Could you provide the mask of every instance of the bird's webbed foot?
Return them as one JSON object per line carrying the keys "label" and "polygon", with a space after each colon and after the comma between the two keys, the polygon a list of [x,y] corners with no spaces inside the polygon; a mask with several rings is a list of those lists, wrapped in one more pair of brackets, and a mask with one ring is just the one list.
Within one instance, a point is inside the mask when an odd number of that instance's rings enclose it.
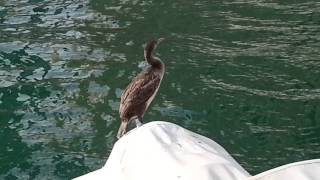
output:
{"label": "bird's webbed foot", "polygon": [[136,127],[138,127],[142,126],[143,122],[141,117],[136,119],[135,120]]}

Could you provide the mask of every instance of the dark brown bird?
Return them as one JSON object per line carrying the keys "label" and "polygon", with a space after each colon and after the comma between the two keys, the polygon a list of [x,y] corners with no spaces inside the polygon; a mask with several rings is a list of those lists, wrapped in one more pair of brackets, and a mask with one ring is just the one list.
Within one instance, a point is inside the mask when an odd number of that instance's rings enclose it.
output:
{"label": "dark brown bird", "polygon": [[134,78],[124,91],[121,96],[120,106],[119,111],[121,123],[117,136],[118,139],[122,137],[126,133],[128,124],[131,120],[135,120],[136,126],[138,127],[142,125],[143,121],[142,119],[148,107],[154,98],[159,88],[161,82],[164,75],[165,67],[163,62],[157,57],[153,56],[153,52],[161,41],[165,39],[162,38],[150,41],[145,47],[144,50],[144,59],[148,62],[149,66]]}

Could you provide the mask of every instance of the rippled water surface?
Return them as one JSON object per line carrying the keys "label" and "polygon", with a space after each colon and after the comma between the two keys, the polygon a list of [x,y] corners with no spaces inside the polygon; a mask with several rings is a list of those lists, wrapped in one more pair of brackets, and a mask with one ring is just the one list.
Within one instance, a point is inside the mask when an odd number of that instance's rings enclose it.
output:
{"label": "rippled water surface", "polygon": [[69,179],[102,167],[112,148],[118,126],[118,112],[119,96],[132,77],[144,67],[142,47],[145,42],[156,37],[166,37],[166,41],[157,49],[157,56],[161,57],[166,64],[166,74],[160,90],[145,117],[145,121],[160,120],[173,122],[213,139],[225,147],[241,165],[253,174],[287,163],[314,158],[320,158],[320,3],[315,0],[290,0],[214,1],[204,0],[196,1],[106,0],[0,0],[0,179]]}

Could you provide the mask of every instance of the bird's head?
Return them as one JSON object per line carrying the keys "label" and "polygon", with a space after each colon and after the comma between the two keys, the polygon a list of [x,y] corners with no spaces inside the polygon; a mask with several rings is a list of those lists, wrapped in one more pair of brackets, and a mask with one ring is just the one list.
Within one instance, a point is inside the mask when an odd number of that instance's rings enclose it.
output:
{"label": "bird's head", "polygon": [[151,41],[147,43],[144,49],[145,55],[147,54],[151,54],[153,51],[154,50],[157,48],[158,44],[164,40],[164,38],[160,38],[152,40]]}

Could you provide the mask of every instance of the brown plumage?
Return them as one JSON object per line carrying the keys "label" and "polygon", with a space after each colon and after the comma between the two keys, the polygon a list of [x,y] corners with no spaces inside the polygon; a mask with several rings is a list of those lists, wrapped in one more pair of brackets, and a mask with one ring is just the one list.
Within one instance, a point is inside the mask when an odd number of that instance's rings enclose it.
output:
{"label": "brown plumage", "polygon": [[144,52],[144,59],[148,62],[149,66],[134,78],[124,91],[121,96],[120,106],[119,111],[121,123],[117,136],[119,138],[123,136],[126,133],[127,125],[131,120],[135,120],[137,126],[141,125],[143,121],[142,120],[145,112],[158,91],[161,81],[163,77],[165,68],[163,62],[158,58],[153,56],[153,51],[157,46],[164,38],[159,39],[150,41],[145,47]]}

